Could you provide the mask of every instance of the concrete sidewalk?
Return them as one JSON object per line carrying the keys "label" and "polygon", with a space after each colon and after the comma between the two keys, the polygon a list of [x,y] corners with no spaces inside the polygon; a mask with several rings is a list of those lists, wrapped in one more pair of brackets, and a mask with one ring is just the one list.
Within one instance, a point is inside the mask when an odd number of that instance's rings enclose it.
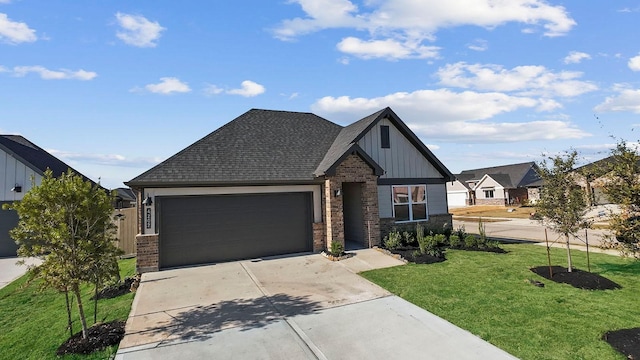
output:
{"label": "concrete sidewalk", "polygon": [[32,265],[40,264],[41,260],[34,258],[26,258],[25,261],[25,265],[18,265],[17,262],[25,258],[11,257],[12,258],[0,258],[0,288],[2,288],[23,275],[27,272],[27,266]]}
{"label": "concrete sidewalk", "polygon": [[121,342],[116,358],[122,360],[145,359],[202,358],[245,359],[379,359],[402,358],[443,359],[516,359],[509,354],[474,335],[398,297],[357,275],[359,271],[405,264],[374,249],[355,250],[353,257],[337,262],[332,262],[318,254],[225,263],[144,274],[127,322],[125,338]]}

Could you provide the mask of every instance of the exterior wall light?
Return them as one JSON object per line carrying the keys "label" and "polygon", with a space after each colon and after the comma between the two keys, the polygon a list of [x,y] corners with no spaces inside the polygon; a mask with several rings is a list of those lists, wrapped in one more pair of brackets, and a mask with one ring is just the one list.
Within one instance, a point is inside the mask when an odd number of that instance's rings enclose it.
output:
{"label": "exterior wall light", "polygon": [[142,201],[142,205],[147,206],[149,206],[153,204],[153,202],[150,196],[148,194],[147,197]]}

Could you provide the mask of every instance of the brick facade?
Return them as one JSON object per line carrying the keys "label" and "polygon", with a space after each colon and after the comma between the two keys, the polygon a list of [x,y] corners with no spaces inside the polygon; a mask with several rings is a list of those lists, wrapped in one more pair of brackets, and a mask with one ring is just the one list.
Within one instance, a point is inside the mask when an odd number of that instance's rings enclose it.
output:
{"label": "brick facade", "polygon": [[325,243],[325,230],[324,223],[313,223],[313,251],[315,252],[319,252],[325,249],[326,244]]}
{"label": "brick facade", "polygon": [[324,198],[323,214],[325,227],[326,247],[330,250],[332,242],[336,241],[345,246],[344,231],[343,196],[335,196],[337,190],[342,190],[342,183],[360,183],[362,187],[361,189],[362,199],[361,197],[363,219],[364,239],[372,245],[380,245],[380,240],[377,183],[378,176],[374,174],[373,169],[357,155],[353,154],[347,157],[336,169],[335,175],[326,177],[323,194]]}
{"label": "brick facade", "polygon": [[136,267],[136,271],[139,273],[150,272],[159,270],[159,247],[158,234],[145,234],[147,235],[138,234],[136,237],[136,248],[137,252]]}

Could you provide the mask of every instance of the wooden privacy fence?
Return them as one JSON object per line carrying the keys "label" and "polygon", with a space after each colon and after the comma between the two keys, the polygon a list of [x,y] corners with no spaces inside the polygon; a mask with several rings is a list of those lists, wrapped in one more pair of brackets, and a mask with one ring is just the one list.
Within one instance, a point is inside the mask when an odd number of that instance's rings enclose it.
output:
{"label": "wooden privacy fence", "polygon": [[137,219],[136,208],[125,208],[123,209],[115,210],[113,214],[114,223],[116,226],[116,235],[118,242],[118,247],[123,250],[125,255],[136,254],[135,243],[135,238],[137,234]]}

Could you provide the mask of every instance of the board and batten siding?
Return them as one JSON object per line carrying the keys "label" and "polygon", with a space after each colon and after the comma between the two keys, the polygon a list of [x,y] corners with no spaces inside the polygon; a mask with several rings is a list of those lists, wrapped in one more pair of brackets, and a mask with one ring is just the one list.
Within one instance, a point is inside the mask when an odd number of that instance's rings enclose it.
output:
{"label": "board and batten siding", "polygon": [[[433,215],[448,214],[448,210],[446,188],[445,184],[427,184],[426,192],[427,202],[427,211],[429,215]],[[392,189],[392,185],[378,185],[378,198],[379,214],[380,218],[393,218]]]}
{"label": "board and batten siding", "polygon": [[[358,145],[379,165],[386,171],[380,178],[442,178],[443,176],[422,154],[388,119],[382,119],[358,141]],[[380,125],[389,126],[390,134],[390,148],[386,149],[381,147],[380,140]]]}
{"label": "board and batten siding", "polygon": [[[21,200],[26,192],[30,190],[32,186],[32,177],[34,177],[36,185],[40,183],[42,179],[42,176],[3,150],[0,150],[0,201],[12,201]],[[17,185],[15,184],[22,186],[22,191],[19,193],[10,191]]]}

